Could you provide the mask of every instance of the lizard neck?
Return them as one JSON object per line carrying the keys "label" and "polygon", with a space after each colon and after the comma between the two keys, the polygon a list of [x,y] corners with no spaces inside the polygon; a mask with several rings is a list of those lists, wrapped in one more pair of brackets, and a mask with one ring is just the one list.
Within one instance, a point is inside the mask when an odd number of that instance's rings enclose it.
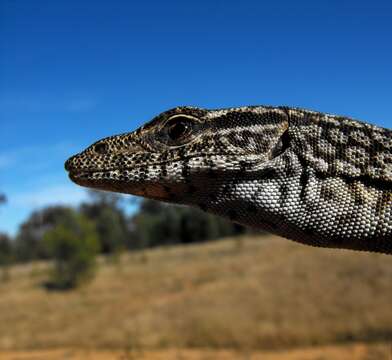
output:
{"label": "lizard neck", "polygon": [[[313,246],[351,249],[387,253],[392,253],[392,228],[385,227],[385,222],[390,221],[392,212],[392,192],[385,192],[376,187],[365,185],[359,180],[350,180],[342,177],[324,176],[317,173],[312,167],[303,165],[293,151],[289,150],[264,169],[239,175],[226,173],[224,179],[219,177],[214,181],[205,179],[192,185],[194,192],[191,197],[184,197],[186,203],[227,218],[240,224],[268,231],[293,240]],[[361,232],[357,229],[368,229]]]}

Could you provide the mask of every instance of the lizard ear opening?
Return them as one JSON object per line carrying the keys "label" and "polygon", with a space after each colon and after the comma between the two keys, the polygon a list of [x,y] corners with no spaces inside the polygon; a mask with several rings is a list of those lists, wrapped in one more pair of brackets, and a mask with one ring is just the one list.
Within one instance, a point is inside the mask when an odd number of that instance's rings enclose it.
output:
{"label": "lizard ear opening", "polygon": [[272,149],[270,155],[270,159],[276,158],[277,157],[286,151],[286,149],[288,149],[290,145],[290,139],[288,129],[287,127],[285,131],[284,131],[275,145]]}

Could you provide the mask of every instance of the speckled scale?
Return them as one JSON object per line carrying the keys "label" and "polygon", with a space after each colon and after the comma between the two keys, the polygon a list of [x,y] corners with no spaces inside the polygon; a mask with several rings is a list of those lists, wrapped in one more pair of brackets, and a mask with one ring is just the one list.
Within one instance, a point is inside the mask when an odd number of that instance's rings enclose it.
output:
{"label": "speckled scale", "polygon": [[368,124],[358,122],[351,119],[301,110],[289,110],[291,122],[290,133],[293,140],[293,149],[297,152],[298,156],[317,171],[325,175],[338,176],[346,176],[352,178],[367,178],[373,180],[392,182],[392,131]]}
{"label": "speckled scale", "polygon": [[[142,196],[165,201],[199,207],[242,224],[269,231],[309,245],[392,253],[392,131],[347,118],[294,108],[282,107],[256,106],[213,110],[184,107],[175,108],[161,114],[145,125],[133,132],[103,139],[67,161],[66,166],[72,180],[80,185]],[[182,123],[175,133],[180,133],[180,139],[170,138],[169,127]]]}

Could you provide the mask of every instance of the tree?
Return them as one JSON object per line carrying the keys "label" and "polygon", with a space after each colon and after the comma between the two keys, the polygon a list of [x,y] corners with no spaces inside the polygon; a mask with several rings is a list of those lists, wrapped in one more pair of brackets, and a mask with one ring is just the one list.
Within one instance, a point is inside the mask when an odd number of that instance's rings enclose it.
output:
{"label": "tree", "polygon": [[95,267],[95,259],[99,249],[99,244],[98,237],[93,224],[84,217],[76,213],[72,213],[44,235],[44,243],[49,254],[54,261],[54,268],[51,274],[51,281],[47,284],[49,288],[56,289],[70,289],[79,285],[90,278],[93,274]]}
{"label": "tree", "polygon": [[92,203],[109,206],[109,207],[118,208],[123,199],[122,195],[115,193],[106,191],[90,189],[87,191]]}
{"label": "tree", "polygon": [[204,212],[195,208],[173,205],[169,205],[152,200],[145,199],[141,202],[139,212],[132,218],[133,228],[133,240],[138,248],[150,247],[168,244],[200,242],[242,233],[247,232],[246,228],[228,221],[224,219]]}
{"label": "tree", "polygon": [[17,260],[22,261],[29,261],[35,259],[47,259],[49,256],[45,247],[42,243],[42,239],[46,232],[52,229],[64,221],[64,219],[71,217],[75,211],[71,208],[63,206],[51,206],[40,210],[34,211],[30,216],[20,227],[15,240],[15,255]]}
{"label": "tree", "polygon": [[2,269],[1,280],[6,282],[9,278],[9,267],[12,262],[12,247],[10,238],[5,234],[1,233],[0,234],[0,266]]}
{"label": "tree", "polygon": [[123,210],[120,206],[121,200],[122,199],[119,195],[101,191],[90,190],[89,193],[91,201],[87,203],[83,203],[80,207],[80,212],[87,218],[94,223],[100,244],[101,250],[105,254],[115,253],[120,249],[125,247],[129,235],[127,219]]}

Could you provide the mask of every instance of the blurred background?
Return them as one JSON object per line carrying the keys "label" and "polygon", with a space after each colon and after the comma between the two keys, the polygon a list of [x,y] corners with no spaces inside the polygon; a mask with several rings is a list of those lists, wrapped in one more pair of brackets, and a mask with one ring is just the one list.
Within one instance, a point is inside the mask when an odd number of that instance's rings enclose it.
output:
{"label": "blurred background", "polygon": [[289,105],[343,115],[391,128],[392,64],[392,3],[388,1],[192,1],[98,1],[0,0],[0,299],[0,359],[28,359],[306,359],[392,359],[392,258],[385,255],[310,248],[264,233],[257,233],[200,211],[96,191],[87,191],[69,182],[63,166],[65,160],[101,137],[133,130],[162,111],[182,104],[211,108],[251,105]]}

